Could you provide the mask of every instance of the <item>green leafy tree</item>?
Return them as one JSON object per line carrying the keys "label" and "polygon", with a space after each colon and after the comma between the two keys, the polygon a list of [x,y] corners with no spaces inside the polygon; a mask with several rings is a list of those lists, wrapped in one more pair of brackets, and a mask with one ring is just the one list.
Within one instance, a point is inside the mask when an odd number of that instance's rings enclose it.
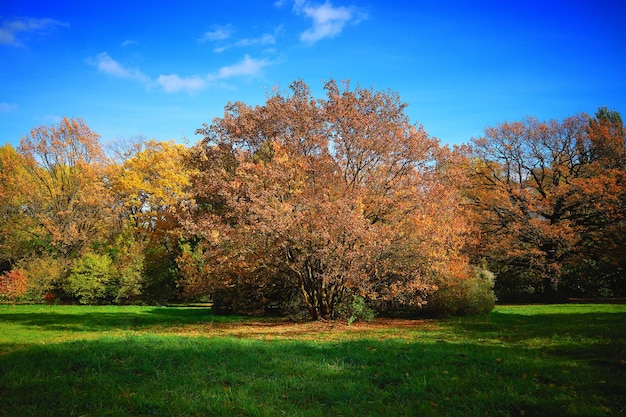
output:
{"label": "green leafy tree", "polygon": [[112,260],[112,264],[111,269],[116,281],[117,293],[114,301],[120,303],[125,303],[134,302],[142,299],[146,283],[145,274],[146,262],[145,260],[144,245],[136,241],[135,237],[130,227],[126,227],[116,236],[114,241],[109,250],[109,254]]}

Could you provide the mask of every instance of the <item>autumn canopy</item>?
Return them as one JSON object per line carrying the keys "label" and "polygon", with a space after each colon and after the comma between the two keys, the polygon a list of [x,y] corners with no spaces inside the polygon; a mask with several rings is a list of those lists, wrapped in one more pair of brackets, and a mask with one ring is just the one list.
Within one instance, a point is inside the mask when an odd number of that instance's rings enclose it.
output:
{"label": "autumn canopy", "polygon": [[0,298],[77,301],[85,303],[145,303],[190,300],[209,300],[219,312],[305,314],[314,319],[361,319],[376,314],[460,314],[489,311],[494,303],[493,284],[500,298],[520,299],[544,296],[623,296],[626,289],[623,273],[625,253],[624,218],[626,159],[624,127],[619,113],[602,107],[594,117],[582,114],[560,121],[542,122],[532,118],[488,128],[468,145],[449,150],[408,119],[398,94],[329,81],[324,84],[325,98],[315,98],[304,81],[295,81],[286,92],[273,92],[261,107],[229,102],[223,116],[197,129],[202,138],[194,147],[143,139],[103,144],[81,119],[63,119],[58,126],[35,127],[16,150],[9,145],[0,148],[0,268]]}

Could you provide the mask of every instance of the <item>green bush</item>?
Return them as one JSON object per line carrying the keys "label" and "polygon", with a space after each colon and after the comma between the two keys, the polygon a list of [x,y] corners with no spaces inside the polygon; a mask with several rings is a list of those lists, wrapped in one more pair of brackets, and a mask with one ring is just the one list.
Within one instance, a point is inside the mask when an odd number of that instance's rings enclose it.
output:
{"label": "green bush", "polygon": [[140,300],[143,294],[145,279],[144,273],[145,265],[145,257],[142,245],[135,241],[131,234],[121,234],[117,239],[114,246],[110,251],[113,263],[112,268],[114,272],[118,287],[116,297],[116,302],[121,303],[126,303]]}
{"label": "green bush", "polygon": [[504,265],[495,264],[490,266],[490,270],[494,272],[496,277],[495,281],[494,290],[498,300],[505,302],[530,302],[539,300],[537,296],[542,292],[542,281],[541,277],[537,272],[530,268],[523,270],[521,268]]}
{"label": "green bush", "polygon": [[375,316],[373,309],[368,306],[364,297],[351,293],[337,306],[336,310],[337,318],[346,320],[349,325],[356,321],[372,321]]}
{"label": "green bush", "polygon": [[113,279],[111,258],[107,255],[88,253],[75,261],[70,268],[65,290],[77,298],[80,303],[87,304],[110,302],[116,297],[118,288]]}

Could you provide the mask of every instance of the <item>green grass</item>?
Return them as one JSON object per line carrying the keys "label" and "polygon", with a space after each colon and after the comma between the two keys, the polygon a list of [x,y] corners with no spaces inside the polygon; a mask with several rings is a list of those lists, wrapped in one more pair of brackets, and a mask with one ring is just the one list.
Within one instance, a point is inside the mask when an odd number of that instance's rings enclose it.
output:
{"label": "green grass", "polygon": [[336,323],[288,323],[277,320],[262,321],[238,317],[218,317],[203,308],[50,306],[0,306],[0,416],[405,416],[626,416],[626,305],[575,305],[498,307],[488,316],[426,321],[388,321],[348,326]]}

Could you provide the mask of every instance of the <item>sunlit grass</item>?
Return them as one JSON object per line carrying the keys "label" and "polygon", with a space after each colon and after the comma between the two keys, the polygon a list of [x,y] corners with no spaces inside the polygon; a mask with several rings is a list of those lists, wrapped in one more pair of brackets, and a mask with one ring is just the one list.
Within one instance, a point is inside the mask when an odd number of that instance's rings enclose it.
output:
{"label": "sunlit grass", "polygon": [[605,416],[626,414],[626,333],[626,306],[592,305],[498,307],[490,316],[427,321],[381,321],[350,326],[333,322],[299,323],[211,315],[209,309],[191,308],[42,306],[0,306],[0,415],[17,416],[212,416],[366,416]]}

